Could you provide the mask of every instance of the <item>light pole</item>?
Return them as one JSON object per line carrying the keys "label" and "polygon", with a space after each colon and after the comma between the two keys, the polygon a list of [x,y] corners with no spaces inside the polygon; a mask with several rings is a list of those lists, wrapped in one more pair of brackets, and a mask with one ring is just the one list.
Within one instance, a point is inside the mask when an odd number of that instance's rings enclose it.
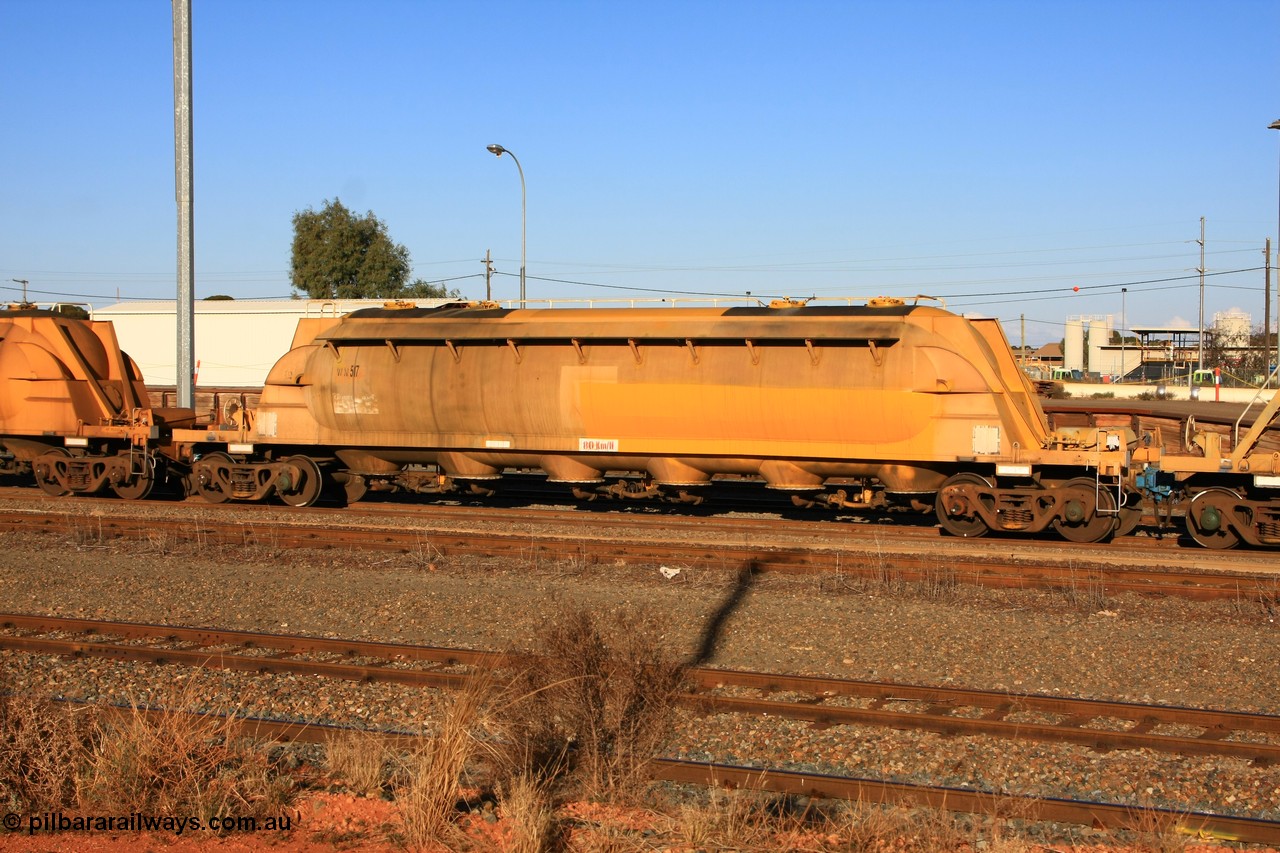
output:
{"label": "light pole", "polygon": [[[1278,182],[1278,194],[1277,221],[1278,225],[1277,242],[1277,263],[1276,268],[1280,270],[1280,182]],[[1270,328],[1265,330],[1267,357],[1269,361],[1270,349]],[[1280,120],[1277,120],[1268,125],[1268,129],[1280,130]],[[1277,334],[1277,363],[1280,363],[1280,333]],[[1271,371],[1269,362],[1266,367],[1266,370],[1269,380]],[[1280,282],[1277,283],[1278,291],[1280,291]],[[1280,320],[1278,320],[1278,328],[1280,328]]]}
{"label": "light pole", "polygon": [[520,176],[522,193],[522,238],[520,280],[520,306],[525,308],[526,296],[526,256],[527,212],[527,195],[522,167],[514,154],[499,144],[489,144],[486,149],[499,158],[505,153],[509,155],[516,165]]}
{"label": "light pole", "polygon": [[1122,305],[1121,328],[1120,332],[1121,338],[1121,382],[1123,382],[1127,374],[1126,346],[1125,333],[1127,324],[1126,321],[1126,310],[1127,288],[1122,286],[1121,290],[1122,298]]}

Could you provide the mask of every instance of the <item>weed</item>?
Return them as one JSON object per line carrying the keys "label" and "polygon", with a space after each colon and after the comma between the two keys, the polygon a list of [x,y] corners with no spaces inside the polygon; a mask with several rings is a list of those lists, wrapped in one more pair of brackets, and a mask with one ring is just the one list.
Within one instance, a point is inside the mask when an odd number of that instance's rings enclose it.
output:
{"label": "weed", "polygon": [[456,832],[455,820],[468,774],[480,758],[491,758],[494,752],[489,735],[493,727],[493,705],[500,692],[491,673],[484,673],[471,680],[463,689],[442,697],[443,713],[434,736],[405,758],[403,770],[395,793],[403,818],[406,842],[412,850],[443,842]]}
{"label": "weed", "polygon": [[328,738],[325,743],[325,753],[327,766],[333,775],[343,780],[352,792],[367,797],[373,797],[381,793],[388,779],[387,765],[392,756],[381,740],[368,732],[356,731],[347,731]]}
{"label": "weed", "polygon": [[1152,808],[1144,802],[1139,809],[1135,809],[1129,816],[1128,828],[1133,834],[1133,848],[1142,853],[1182,853],[1191,846],[1193,839],[1192,831],[1184,825],[1184,815]]}
{"label": "weed", "polygon": [[103,526],[103,518],[99,516],[85,518],[85,524],[76,524],[72,526],[69,535],[72,546],[78,549],[101,548],[108,545],[112,537],[107,534]]}
{"label": "weed", "polygon": [[1077,572],[1074,566],[1070,566],[1070,579],[1062,591],[1069,606],[1078,611],[1085,612],[1095,612],[1108,609],[1110,602],[1103,577],[1098,572],[1088,572],[1082,578]]}
{"label": "weed", "polygon": [[28,695],[0,693],[0,797],[9,811],[31,813],[75,807],[79,777],[87,753],[91,749],[95,727],[95,711],[91,708],[54,707],[48,702]]}
{"label": "weed", "polygon": [[143,551],[163,556],[168,556],[174,554],[182,543],[176,532],[167,528],[146,531],[146,542],[141,546]]}
{"label": "weed", "polygon": [[506,706],[505,714],[516,743],[524,744],[523,752],[508,757],[512,764],[539,778],[567,776],[585,797],[628,801],[644,787],[647,762],[665,741],[683,681],[683,667],[664,649],[656,618],[621,614],[605,629],[589,610],[577,609],[550,623],[540,638],[541,654],[517,680],[515,695],[519,697]]}
{"label": "weed", "polygon": [[912,808],[853,802],[833,816],[830,822],[830,835],[840,840],[852,850],[872,850],[887,849],[925,853],[965,849],[971,846],[964,830],[950,813],[942,810],[926,808]]}
{"label": "weed", "polygon": [[251,524],[245,524],[241,531],[242,537],[241,546],[247,554],[267,558],[271,558],[280,554],[281,550],[280,540],[277,528],[271,525],[259,528]]}
{"label": "weed", "polygon": [[945,601],[953,599],[958,593],[960,589],[959,575],[951,566],[940,560],[937,564],[925,568],[920,585],[922,595],[926,599],[932,601]]}
{"label": "weed", "polygon": [[1280,610],[1280,581],[1273,580],[1260,584],[1253,593],[1245,593],[1238,586],[1236,595],[1230,602],[1231,611],[1238,617],[1247,618],[1260,618],[1267,622],[1273,622]]}
{"label": "weed", "polygon": [[437,546],[433,544],[430,537],[418,532],[413,543],[407,550],[406,554],[413,568],[426,571],[437,571],[443,563],[445,555]]}
{"label": "weed", "polygon": [[529,775],[518,775],[499,785],[500,815],[507,825],[509,834],[504,850],[514,853],[535,853],[555,849],[559,830],[547,783]]}
{"label": "weed", "polygon": [[687,846],[694,849],[767,849],[773,846],[770,841],[773,830],[760,794],[750,789],[728,790],[717,787],[710,789],[707,802],[681,805],[674,821],[673,832],[681,837]]}
{"label": "weed", "polygon": [[149,812],[159,814],[191,814],[205,821],[214,816],[263,816],[276,812],[289,796],[291,783],[274,777],[265,748],[237,736],[235,717],[207,717],[192,713],[198,706],[193,688],[176,688],[163,698],[164,709],[147,711],[135,701],[127,713],[100,716],[81,785],[81,805],[107,813]]}

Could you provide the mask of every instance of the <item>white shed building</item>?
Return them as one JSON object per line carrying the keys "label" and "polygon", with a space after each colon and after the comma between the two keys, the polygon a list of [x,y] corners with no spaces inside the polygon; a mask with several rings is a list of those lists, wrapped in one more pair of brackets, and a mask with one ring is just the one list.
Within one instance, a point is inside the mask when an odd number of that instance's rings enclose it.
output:
{"label": "white shed building", "polygon": [[[335,319],[356,309],[385,306],[387,300],[298,300],[205,300],[194,303],[194,354],[197,386],[223,388],[261,388],[270,369],[290,347],[299,318],[331,317]],[[176,386],[177,344],[176,302],[170,301],[121,303],[92,311],[94,319],[112,321],[122,349],[135,360],[148,387]],[[457,300],[442,299],[413,300],[420,307],[431,307]]]}

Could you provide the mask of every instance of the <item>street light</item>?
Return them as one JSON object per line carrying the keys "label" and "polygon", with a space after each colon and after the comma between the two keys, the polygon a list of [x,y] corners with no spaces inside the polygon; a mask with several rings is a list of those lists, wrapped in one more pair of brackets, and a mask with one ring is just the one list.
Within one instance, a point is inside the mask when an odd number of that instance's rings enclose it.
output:
{"label": "street light", "polygon": [[514,154],[499,144],[489,144],[486,149],[499,158],[506,152],[516,164],[520,176],[522,193],[522,240],[520,278],[520,306],[525,308],[526,296],[526,245],[527,223],[527,195],[522,167]]}

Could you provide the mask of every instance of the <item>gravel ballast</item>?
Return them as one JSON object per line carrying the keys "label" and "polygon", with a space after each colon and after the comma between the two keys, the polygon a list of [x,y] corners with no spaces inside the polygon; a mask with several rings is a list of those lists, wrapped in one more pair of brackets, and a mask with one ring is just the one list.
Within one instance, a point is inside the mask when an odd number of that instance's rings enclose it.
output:
{"label": "gravel ballast", "polygon": [[[602,616],[634,610],[661,615],[669,653],[684,658],[700,647],[714,625],[712,666],[1280,714],[1280,658],[1270,601],[1250,599],[1211,603],[1072,592],[1000,592],[955,585],[844,582],[831,577],[755,576],[742,591],[732,572],[684,568],[670,579],[656,567],[595,566],[452,558],[423,553],[277,551],[266,547],[204,549],[173,543],[111,543],[41,535],[0,536],[0,608],[6,611],[501,650],[533,649],[542,627],[570,608],[585,607]],[[1186,757],[1131,750],[1101,753],[1080,747],[847,726],[822,729],[790,721],[727,715],[684,719],[672,739],[672,756],[983,789],[1011,794],[1066,797],[1280,819],[1280,772],[1235,759]],[[423,692],[395,686],[341,683],[284,675],[269,678],[5,653],[6,672],[12,684],[72,698],[145,701],[177,682],[205,705],[321,722],[419,730],[431,716]]]}

